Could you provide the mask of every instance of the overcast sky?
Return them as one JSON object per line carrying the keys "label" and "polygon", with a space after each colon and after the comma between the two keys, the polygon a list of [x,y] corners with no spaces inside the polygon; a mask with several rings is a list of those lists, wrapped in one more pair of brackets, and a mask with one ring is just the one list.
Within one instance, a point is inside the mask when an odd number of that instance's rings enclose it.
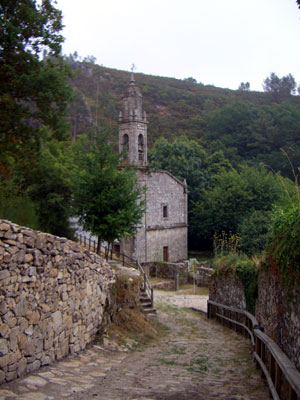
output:
{"label": "overcast sky", "polygon": [[300,83],[300,13],[295,0],[86,0],[82,1],[70,0],[57,0],[57,6],[63,13],[65,26],[63,33],[65,40],[63,47],[64,55],[78,51],[80,56],[94,55],[97,63],[107,67],[129,71],[133,62],[136,67],[136,72],[182,79],[192,77],[200,82],[226,88],[237,89],[241,82],[249,82],[251,90],[262,90],[262,82],[273,71],[280,77],[291,73]]}

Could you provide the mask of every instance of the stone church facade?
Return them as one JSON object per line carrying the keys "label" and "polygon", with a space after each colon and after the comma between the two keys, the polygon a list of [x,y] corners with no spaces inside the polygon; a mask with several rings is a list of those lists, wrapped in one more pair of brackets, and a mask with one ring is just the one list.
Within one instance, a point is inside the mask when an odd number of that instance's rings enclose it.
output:
{"label": "stone church facade", "polygon": [[134,80],[133,74],[131,74],[130,86],[123,95],[121,110],[119,114],[119,153],[126,149],[126,156],[129,163],[138,167],[137,174],[139,184],[145,188],[144,198],[146,209],[141,224],[133,237],[126,237],[121,243],[121,251],[128,256],[134,258],[143,263],[163,261],[175,262],[187,259],[187,233],[188,225],[187,202],[188,192],[186,182],[182,182],[167,171],[154,170],[148,167],[147,162],[147,118],[142,106],[142,95]]}

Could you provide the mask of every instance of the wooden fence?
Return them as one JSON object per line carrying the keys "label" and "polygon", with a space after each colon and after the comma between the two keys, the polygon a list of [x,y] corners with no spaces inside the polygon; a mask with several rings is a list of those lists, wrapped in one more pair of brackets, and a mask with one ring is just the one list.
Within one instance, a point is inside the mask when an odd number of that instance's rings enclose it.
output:
{"label": "wooden fence", "polygon": [[[118,251],[113,250],[112,246],[109,248],[105,246],[101,246],[100,249],[99,254],[104,257],[107,261],[112,260],[118,261],[124,266],[125,266],[137,269],[140,273],[142,278],[142,290],[146,293],[148,297],[151,301],[151,306],[153,309],[154,303],[154,298],[153,289],[145,272],[143,268],[140,263],[136,260]],[[75,235],[78,242],[83,246],[94,252],[98,251],[97,250],[97,245],[96,241],[83,235],[79,235]]]}
{"label": "wooden fence", "polygon": [[293,364],[274,341],[267,336],[263,331],[263,327],[259,326],[255,317],[247,311],[234,308],[208,300],[207,314],[208,318],[214,318],[222,324],[243,334],[251,339],[253,349],[253,353],[257,368],[261,368],[262,374],[266,378],[269,388],[270,396],[275,400],[300,400],[300,374]]}

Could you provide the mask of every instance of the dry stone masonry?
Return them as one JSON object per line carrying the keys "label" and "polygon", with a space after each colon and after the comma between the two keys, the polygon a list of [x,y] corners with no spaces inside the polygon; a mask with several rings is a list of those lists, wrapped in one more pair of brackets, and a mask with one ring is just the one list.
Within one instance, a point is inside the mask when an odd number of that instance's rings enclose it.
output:
{"label": "dry stone masonry", "polygon": [[256,305],[256,317],[259,323],[264,326],[266,334],[272,338],[281,348],[295,365],[300,373],[300,305],[299,301],[300,297],[300,287],[296,284],[289,286],[285,285],[279,270],[264,267],[259,271],[258,282],[258,299]]}
{"label": "dry stone masonry", "polygon": [[[259,324],[264,327],[264,332],[277,343],[283,351],[295,365],[300,373],[300,287],[296,284],[288,286],[284,284],[280,271],[274,267],[273,269],[268,265],[264,265],[259,271],[257,280],[258,290],[258,296],[256,301],[255,316]],[[246,303],[243,285],[240,279],[232,273],[220,274],[214,275],[209,290],[209,299],[218,303],[241,309],[246,309]]]}
{"label": "dry stone masonry", "polygon": [[223,304],[229,306],[245,310],[246,308],[246,301],[243,284],[239,278],[232,272],[223,273],[214,275],[210,286],[209,287],[209,299],[215,302]]}
{"label": "dry stone masonry", "polygon": [[115,274],[107,263],[100,257],[84,249],[74,242],[13,224],[8,221],[0,220],[0,383],[13,380],[44,365],[60,359],[70,353],[75,353],[85,348],[88,343],[92,341],[96,333],[102,330],[110,316],[112,308],[112,288],[115,282]]}
{"label": "dry stone masonry", "polygon": [[202,261],[200,262],[195,259],[191,259],[189,260],[188,261],[189,271],[191,276],[193,280],[197,286],[208,287],[210,286],[211,282],[211,277],[214,271],[209,261]]}

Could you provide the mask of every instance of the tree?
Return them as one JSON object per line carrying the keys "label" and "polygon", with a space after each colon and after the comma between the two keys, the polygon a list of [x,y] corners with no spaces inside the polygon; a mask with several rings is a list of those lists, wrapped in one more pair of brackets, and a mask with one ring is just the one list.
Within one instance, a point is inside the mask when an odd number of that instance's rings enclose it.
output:
{"label": "tree", "polygon": [[166,170],[182,181],[186,178],[190,193],[190,198],[193,199],[197,197],[195,191],[207,187],[208,179],[208,175],[203,167],[204,161],[208,156],[202,146],[197,141],[189,140],[186,136],[181,136],[172,143],[169,143],[166,139],[162,138],[156,141],[152,150],[150,150],[148,156],[149,164],[152,168]]}
{"label": "tree", "polygon": [[[78,153],[79,161],[78,167],[73,177],[74,203],[75,214],[79,217],[79,221],[83,228],[91,232],[98,237],[98,250],[99,252],[102,239],[111,243],[116,239],[120,240],[123,236],[131,234],[135,232],[144,212],[143,189],[138,185],[135,171],[131,169],[119,168],[119,156],[112,151],[112,147],[108,142],[108,136],[106,132],[100,132],[91,139],[88,140],[84,137],[80,138],[81,144],[81,148]],[[83,147],[86,151],[81,151]]]}
{"label": "tree", "polygon": [[203,193],[201,202],[196,203],[194,209],[194,217],[193,224],[197,225],[202,228],[198,230],[198,238],[202,240],[212,239],[214,234],[219,234],[223,231],[228,232],[237,233],[244,219],[249,217],[254,211],[259,211],[265,214],[267,211],[271,210],[272,204],[280,202],[283,197],[283,202],[287,201],[278,178],[265,169],[256,167],[242,166],[240,171],[234,170],[224,171],[215,176],[215,181],[213,185]]}
{"label": "tree", "polygon": [[242,219],[241,223],[238,226],[237,230],[241,238],[239,243],[241,251],[247,254],[251,255],[257,253],[261,253],[265,249],[267,241],[267,234],[268,230],[271,220],[270,213],[265,211],[259,211],[255,210],[254,212]]}
{"label": "tree", "polygon": [[294,78],[291,74],[289,74],[281,78],[280,78],[273,72],[272,72],[269,77],[266,78],[263,83],[263,87],[264,91],[270,93],[276,101],[289,97],[291,94],[295,94],[296,90],[296,82]]}
{"label": "tree", "polygon": [[38,217],[39,225],[40,230],[59,236],[67,237],[72,239],[74,233],[70,223],[70,218],[72,215],[72,197],[71,174],[74,167],[74,145],[71,141],[59,142],[55,140],[47,140],[44,144],[40,152],[38,160],[31,173],[31,178],[32,182],[27,191],[34,203],[36,213]]}
{"label": "tree", "polygon": [[[52,5],[52,0],[43,0],[39,6],[35,0],[18,1],[14,0],[2,0],[0,4],[0,18],[1,22],[0,37],[0,79],[1,83],[0,92],[0,148],[2,156],[0,160],[3,164],[7,163],[7,158],[11,155],[18,157],[26,152],[38,151],[39,145],[39,133],[41,125],[45,125],[51,128],[53,136],[61,139],[67,131],[67,127],[64,118],[67,103],[71,95],[71,90],[67,84],[67,78],[69,74],[62,62],[58,57],[63,39],[59,32],[63,29],[61,12]],[[42,61],[41,57],[42,53],[47,55]]]}
{"label": "tree", "polygon": [[199,142],[191,140],[183,136],[176,139],[172,144],[162,138],[156,141],[154,147],[149,153],[148,158],[150,166],[157,169],[167,170],[182,181],[186,179],[189,191],[188,203],[189,213],[189,228],[188,232],[189,238],[189,248],[197,247],[197,234],[199,230],[199,225],[193,223],[194,217],[194,211],[195,203],[200,202],[205,189],[209,188],[212,183],[213,178],[216,173],[231,168],[230,163],[226,160],[222,151],[215,152],[210,157]]}
{"label": "tree", "polygon": [[245,82],[241,82],[241,84],[239,86],[238,90],[243,91],[249,91],[250,89],[250,84],[249,82],[243,83]]}
{"label": "tree", "polygon": [[189,78],[184,78],[184,81],[192,83],[197,83],[197,80],[196,79],[192,77],[187,77]]}
{"label": "tree", "polygon": [[219,140],[224,144],[224,151],[225,155],[228,159],[233,160],[228,155],[228,149],[236,148],[239,158],[237,161],[242,161],[240,160],[249,154],[249,144],[254,141],[253,135],[250,129],[250,124],[255,118],[257,110],[251,105],[241,102],[235,102],[227,105],[216,112],[209,124],[210,131],[204,136],[208,143],[212,141]]}

